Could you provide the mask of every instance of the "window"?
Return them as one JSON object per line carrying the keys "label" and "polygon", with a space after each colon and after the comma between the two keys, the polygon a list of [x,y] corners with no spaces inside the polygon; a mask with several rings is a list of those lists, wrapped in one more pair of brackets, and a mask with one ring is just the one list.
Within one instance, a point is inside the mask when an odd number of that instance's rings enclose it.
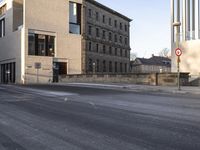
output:
{"label": "window", "polygon": [[89,18],[92,18],[92,10],[90,9],[88,9],[88,14]]}
{"label": "window", "polygon": [[125,45],[129,44],[128,43],[128,39],[126,37],[125,39]]}
{"label": "window", "polygon": [[109,25],[112,26],[112,20],[113,19],[109,18]]}
{"label": "window", "polygon": [[4,14],[5,14],[6,10],[6,4],[4,5],[0,8],[0,16]]}
{"label": "window", "polygon": [[120,30],[122,30],[122,23],[120,23]]}
{"label": "window", "polygon": [[91,35],[92,35],[92,26],[89,26],[88,29],[88,34]]}
{"label": "window", "polygon": [[117,56],[117,50],[119,49],[115,48],[115,56]]}
{"label": "window", "polygon": [[0,20],[0,38],[4,37],[5,35],[5,18],[4,18]]}
{"label": "window", "polygon": [[102,38],[105,39],[106,39],[106,31],[104,29],[103,32]]}
{"label": "window", "polygon": [[70,6],[69,11],[69,33],[76,34],[81,34],[81,4],[76,3],[72,2],[69,2],[69,8]]}
{"label": "window", "polygon": [[88,64],[88,68],[89,72],[92,72],[93,70],[93,64],[92,59],[89,59]]}
{"label": "window", "polygon": [[106,54],[106,47],[107,46],[103,45],[103,54]]}
{"label": "window", "polygon": [[120,72],[123,72],[122,62],[121,64],[120,62]]}
{"label": "window", "polygon": [[125,57],[127,57],[127,50],[125,50]]}
{"label": "window", "polygon": [[128,28],[126,24],[125,26],[125,32],[129,31],[128,30]]}
{"label": "window", "polygon": [[124,66],[125,68],[125,73],[127,73],[127,66],[126,62]]}
{"label": "window", "polygon": [[105,15],[103,15],[102,22],[105,23]]}
{"label": "window", "polygon": [[28,46],[29,44],[28,53],[29,55],[44,56],[53,56],[55,55],[54,50],[55,52],[55,37],[53,36],[39,34],[29,33],[28,40]]}
{"label": "window", "polygon": [[29,50],[29,55],[35,55],[35,34],[29,33],[28,38],[29,43],[28,41]]}
{"label": "window", "polygon": [[109,32],[109,41],[112,41],[112,34],[113,33]]}
{"label": "window", "polygon": [[122,57],[123,56],[123,52],[121,48],[120,50],[120,56]]}
{"label": "window", "polygon": [[99,44],[96,44],[96,51],[98,54],[99,50]]}
{"label": "window", "polygon": [[96,63],[97,68],[96,68],[98,73],[99,71],[100,73],[100,62],[97,58],[97,65]]}
{"label": "window", "polygon": [[99,37],[100,33],[99,35],[99,28],[96,28],[96,37]]}
{"label": "window", "polygon": [[117,28],[117,20],[115,20],[114,23],[115,28]]}
{"label": "window", "polygon": [[115,62],[115,72],[118,72],[117,66],[117,62]]}
{"label": "window", "polygon": [[112,55],[112,47],[110,45],[109,50],[109,54]]}
{"label": "window", "polygon": [[115,34],[115,42],[118,42],[117,34]]}
{"label": "window", "polygon": [[112,70],[112,62],[110,60],[109,65],[109,71],[111,74]]}
{"label": "window", "polygon": [[89,51],[92,51],[92,44],[93,43],[89,42]]}
{"label": "window", "polygon": [[99,21],[99,14],[100,13],[96,12],[96,21]]}
{"label": "window", "polygon": [[122,36],[120,36],[120,40],[119,38],[120,43],[122,43]]}
{"label": "window", "polygon": [[103,72],[106,72],[106,61],[104,59],[103,64]]}

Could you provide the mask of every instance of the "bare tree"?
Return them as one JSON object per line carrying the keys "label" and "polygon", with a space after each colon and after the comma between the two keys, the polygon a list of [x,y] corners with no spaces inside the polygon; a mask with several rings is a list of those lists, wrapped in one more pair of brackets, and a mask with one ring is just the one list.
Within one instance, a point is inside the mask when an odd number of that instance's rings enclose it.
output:
{"label": "bare tree", "polygon": [[133,61],[137,58],[137,53],[131,52],[130,56],[130,60]]}
{"label": "bare tree", "polygon": [[164,57],[170,57],[170,49],[166,48],[162,49],[159,53],[159,56]]}

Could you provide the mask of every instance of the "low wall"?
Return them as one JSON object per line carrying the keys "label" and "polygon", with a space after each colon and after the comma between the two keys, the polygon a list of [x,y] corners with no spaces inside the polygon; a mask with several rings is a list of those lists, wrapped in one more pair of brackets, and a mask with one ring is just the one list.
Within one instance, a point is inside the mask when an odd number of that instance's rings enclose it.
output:
{"label": "low wall", "polygon": [[[60,76],[59,82],[68,83],[77,82],[81,83],[85,82],[90,83],[126,83],[135,84],[152,85],[171,86],[176,86],[177,84],[177,73],[154,73],[150,74],[146,73],[140,74],[142,73],[138,74],[131,74],[113,75],[97,75],[99,74],[91,75],[74,75]],[[189,81],[189,73],[181,73],[180,80],[181,85],[188,85]]]}

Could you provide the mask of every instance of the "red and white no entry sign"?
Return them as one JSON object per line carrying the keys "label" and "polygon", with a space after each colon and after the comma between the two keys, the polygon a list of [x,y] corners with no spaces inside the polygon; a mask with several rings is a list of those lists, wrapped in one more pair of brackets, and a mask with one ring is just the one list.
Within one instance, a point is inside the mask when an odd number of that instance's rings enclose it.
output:
{"label": "red and white no entry sign", "polygon": [[181,56],[182,54],[182,50],[179,48],[178,47],[175,51],[175,53],[177,56]]}

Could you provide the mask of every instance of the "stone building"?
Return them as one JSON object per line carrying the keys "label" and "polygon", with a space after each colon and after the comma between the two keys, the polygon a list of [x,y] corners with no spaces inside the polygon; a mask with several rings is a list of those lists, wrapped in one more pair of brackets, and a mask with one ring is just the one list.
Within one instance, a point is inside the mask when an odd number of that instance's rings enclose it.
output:
{"label": "stone building", "polygon": [[45,83],[53,81],[57,82],[60,75],[100,73],[123,73],[128,72],[130,55],[129,34],[130,23],[131,19],[93,0],[38,0],[4,0],[0,2],[0,75],[1,83]]}
{"label": "stone building", "polygon": [[130,56],[130,46],[129,42],[130,34],[129,28],[131,19],[130,19],[107,7],[93,0],[86,0],[85,7],[86,5],[86,19],[85,17],[86,25],[86,31],[85,35],[86,45],[86,52],[87,68],[86,72],[89,73],[93,72],[102,73],[125,73],[129,72]]}
{"label": "stone building", "polygon": [[167,73],[171,72],[171,59],[167,58],[168,57],[153,56],[152,57],[148,59],[144,58],[136,58],[134,62],[133,60],[131,63],[131,72],[134,73]]}

